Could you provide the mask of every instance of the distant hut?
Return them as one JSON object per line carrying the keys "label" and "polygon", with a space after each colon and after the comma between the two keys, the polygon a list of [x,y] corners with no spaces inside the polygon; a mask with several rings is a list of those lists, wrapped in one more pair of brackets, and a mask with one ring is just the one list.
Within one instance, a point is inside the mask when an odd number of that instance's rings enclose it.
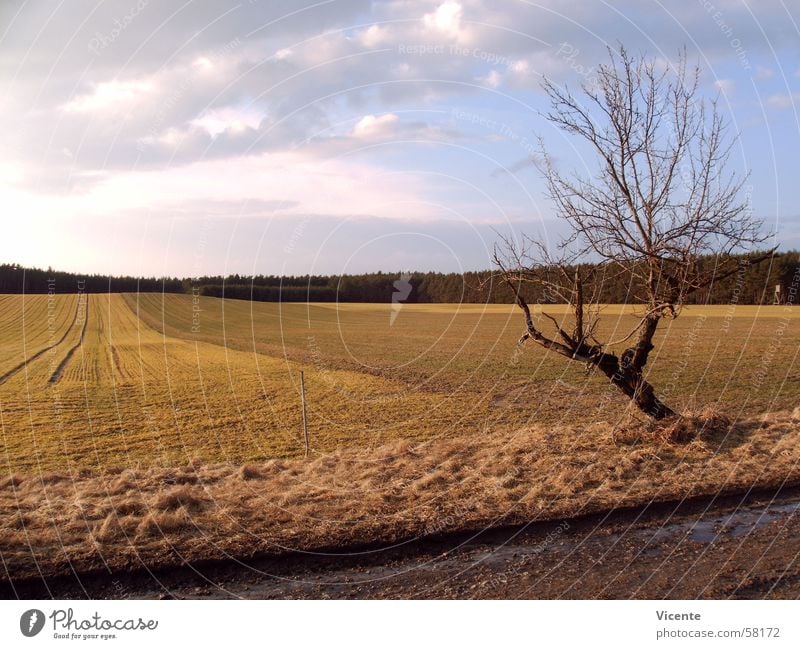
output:
{"label": "distant hut", "polygon": [[787,269],[779,278],[774,290],[774,304],[779,305],[797,305],[800,301],[800,266]]}

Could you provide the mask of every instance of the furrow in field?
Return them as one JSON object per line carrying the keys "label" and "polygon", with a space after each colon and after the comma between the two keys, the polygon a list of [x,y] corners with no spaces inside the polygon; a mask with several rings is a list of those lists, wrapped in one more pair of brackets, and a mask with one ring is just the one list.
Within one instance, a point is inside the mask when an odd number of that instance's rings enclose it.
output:
{"label": "furrow in field", "polygon": [[167,389],[170,377],[180,382],[197,374],[197,360],[195,348],[191,343],[164,335],[151,327],[138,316],[120,296],[114,296],[109,327],[109,334],[107,342],[111,350],[114,371],[118,372],[117,377],[121,383],[136,383],[160,390]]}
{"label": "furrow in field", "polygon": [[103,320],[103,332],[98,337],[97,344],[104,347],[105,354],[104,363],[110,378],[113,378],[114,383],[124,385],[135,381],[136,375],[132,368],[135,364],[135,356],[130,353],[129,348],[136,343],[141,334],[139,321],[122,301],[119,295],[110,295],[105,298],[106,302],[101,309],[94,310]]}
{"label": "furrow in field", "polygon": [[77,383],[87,387],[108,385],[112,385],[111,380],[113,376],[110,367],[107,336],[108,332],[108,309],[104,308],[111,298],[107,295],[90,295],[88,299],[85,331],[82,342],[76,341],[73,355],[78,354],[79,358],[73,358],[62,370],[58,382],[61,386],[66,383]]}
{"label": "furrow in field", "polygon": [[7,381],[27,366],[49,351],[59,346],[67,337],[77,321],[80,305],[78,302],[75,313],[72,321],[62,335],[56,342],[45,347],[28,357],[18,364],[0,376],[0,385]]}
{"label": "furrow in field", "polygon": [[87,327],[89,310],[89,303],[88,296],[85,294],[78,297],[78,306],[76,310],[76,322],[80,311],[81,302],[83,302],[83,321],[80,336],[77,343],[70,348],[49,379],[49,384],[57,383],[60,379],[67,365],[74,354],[80,347],[83,343],[85,336]]}
{"label": "furrow in field", "polygon": [[17,366],[26,358],[46,347],[52,346],[56,337],[69,326],[73,315],[72,307],[74,300],[72,295],[43,296],[6,296],[0,308],[0,375]]}
{"label": "furrow in field", "polygon": [[118,295],[103,296],[92,295],[90,299],[85,335],[81,345],[76,345],[81,354],[81,363],[73,362],[61,369],[60,384],[77,383],[88,385],[90,390],[129,386],[141,387],[148,394],[156,395],[169,391],[171,382],[176,390],[183,391],[187,382],[198,376],[199,371],[209,369],[213,376],[227,379],[228,375],[224,350],[213,349],[213,354],[203,353],[198,361],[198,352],[193,343],[165,336],[141,321]]}

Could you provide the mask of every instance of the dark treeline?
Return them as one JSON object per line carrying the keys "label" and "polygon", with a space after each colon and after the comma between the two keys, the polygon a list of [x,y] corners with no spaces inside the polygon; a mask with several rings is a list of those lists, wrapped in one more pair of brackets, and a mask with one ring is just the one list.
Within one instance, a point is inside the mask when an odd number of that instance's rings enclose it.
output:
{"label": "dark treeline", "polygon": [[336,290],[328,286],[317,286],[305,284],[301,286],[287,285],[264,285],[232,283],[230,284],[204,284],[197,287],[199,294],[206,296],[272,302],[332,302],[337,300]]}
{"label": "dark treeline", "polygon": [[[430,272],[394,273],[381,272],[336,276],[207,276],[188,279],[116,277],[95,275],[85,276],[49,270],[25,269],[6,264],[0,266],[0,293],[47,293],[52,279],[55,292],[68,293],[80,290],[91,293],[108,292],[148,292],[191,293],[208,296],[261,301],[311,302],[389,302],[393,300],[411,303],[512,303],[511,290],[489,271],[459,274]],[[772,259],[758,264],[749,264],[747,255],[730,257],[723,260],[710,257],[699,262],[710,272],[720,274],[735,271],[711,286],[690,296],[689,303],[704,304],[723,304],[733,302],[745,304],[769,304],[773,303],[775,286],[780,283],[787,286],[793,273],[800,267],[800,252],[777,253]],[[598,276],[596,283],[601,303],[636,302],[637,286],[631,285],[630,276],[618,272],[613,276]],[[557,301],[551,296],[531,290],[528,301],[545,303]]]}
{"label": "dark treeline", "polygon": [[[430,272],[394,273],[379,272],[356,275],[330,276],[256,276],[200,277],[186,283],[187,291],[194,290],[202,295],[259,301],[310,302],[390,302],[394,299],[408,303],[512,303],[512,291],[490,271],[459,274]],[[749,264],[748,260],[758,254],[734,256],[721,259],[710,257],[702,259],[700,263],[709,272],[721,276],[734,271],[708,288],[691,295],[687,302],[697,304],[723,304],[733,302],[745,304],[772,304],[776,283],[788,284],[788,279],[800,265],[800,252],[777,253],[773,258],[757,264]],[[638,291],[628,275],[615,271],[614,277],[599,275],[596,280],[600,303],[622,303],[635,302]],[[527,298],[532,302],[546,303],[556,301],[553,296],[538,292],[533,287]]]}
{"label": "dark treeline", "polygon": [[82,275],[49,269],[26,268],[13,264],[0,264],[0,293],[5,294],[36,293],[47,293],[52,290],[58,293],[74,293],[80,291],[89,293],[128,292],[153,292],[157,291],[176,292],[184,292],[184,285],[180,279],[164,278],[111,277],[102,275]]}

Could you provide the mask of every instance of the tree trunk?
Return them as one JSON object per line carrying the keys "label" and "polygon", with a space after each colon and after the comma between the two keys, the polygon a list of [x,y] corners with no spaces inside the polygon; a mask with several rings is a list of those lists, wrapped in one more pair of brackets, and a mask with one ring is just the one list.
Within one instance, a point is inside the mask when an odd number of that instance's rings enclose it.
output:
{"label": "tree trunk", "polygon": [[[580,276],[576,274],[573,290],[577,293],[580,306],[576,314],[576,330],[573,336],[569,336],[554,322],[564,342],[559,342],[546,337],[535,327],[531,312],[525,300],[507,274],[504,279],[515,294],[517,303],[525,315],[526,331],[518,342],[518,346],[530,338],[544,347],[573,361],[580,361],[597,368],[605,374],[613,384],[632,400],[641,411],[657,420],[676,414],[671,409],[658,399],[653,388],[644,378],[643,371],[653,346],[652,341],[660,319],[658,313],[652,312],[643,320],[636,344],[632,347],[625,350],[621,357],[603,351],[602,345],[588,345],[583,338],[583,300]],[[501,262],[496,258],[497,266],[503,267]]]}
{"label": "tree trunk", "polygon": [[665,404],[656,396],[654,388],[642,376],[634,377],[628,380],[628,385],[633,385],[633,393],[631,397],[638,408],[643,412],[654,419],[658,420],[675,415],[674,411]]}
{"label": "tree trunk", "polygon": [[654,419],[658,420],[675,415],[674,411],[665,404],[656,396],[654,388],[644,378],[641,371],[635,368],[632,363],[628,362],[634,351],[629,349],[623,354],[622,361],[612,354],[603,354],[596,362],[597,367],[610,379],[611,383],[621,390],[641,411]]}

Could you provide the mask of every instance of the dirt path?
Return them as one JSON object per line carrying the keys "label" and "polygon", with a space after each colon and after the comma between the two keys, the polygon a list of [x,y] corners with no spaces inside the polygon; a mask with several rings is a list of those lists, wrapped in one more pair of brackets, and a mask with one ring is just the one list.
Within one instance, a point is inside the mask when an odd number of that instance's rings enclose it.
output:
{"label": "dirt path", "polygon": [[305,555],[200,564],[153,574],[142,572],[105,574],[73,578],[0,585],[0,594],[5,597],[182,598],[462,598],[795,598],[800,596],[800,513],[800,488],[780,492],[697,500],[680,504],[662,504],[579,519],[484,532],[477,535],[455,535],[411,543],[390,549],[375,549],[339,555]]}

